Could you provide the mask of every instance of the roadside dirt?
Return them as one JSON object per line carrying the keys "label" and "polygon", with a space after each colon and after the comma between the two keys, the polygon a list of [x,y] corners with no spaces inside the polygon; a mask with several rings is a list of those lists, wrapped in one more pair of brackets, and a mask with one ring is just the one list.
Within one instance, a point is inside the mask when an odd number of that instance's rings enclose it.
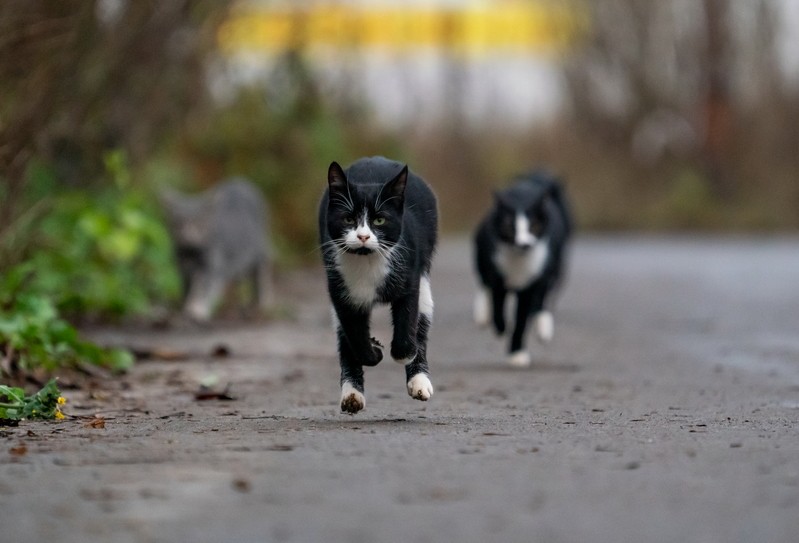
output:
{"label": "roadside dirt", "polygon": [[[321,269],[313,268],[283,278],[278,296],[287,318],[256,324],[219,323],[209,328],[94,330],[93,337],[106,343],[159,351],[163,359],[141,360],[130,374],[115,380],[98,379],[77,390],[66,390],[68,420],[61,423],[24,422],[18,427],[0,429],[0,541],[118,542],[163,541],[530,542],[795,542],[799,536],[799,324],[799,239],[707,239],[597,237],[580,239],[574,250],[571,276],[555,313],[555,341],[547,346],[531,344],[534,363],[527,369],[510,368],[504,361],[504,343],[470,322],[474,285],[469,244],[465,239],[446,239],[437,255],[432,280],[436,309],[429,351],[435,395],[426,404],[407,397],[402,368],[388,360],[366,371],[366,409],[353,417],[339,413],[338,366]],[[387,311],[378,312],[374,334],[385,344],[390,340]]]}

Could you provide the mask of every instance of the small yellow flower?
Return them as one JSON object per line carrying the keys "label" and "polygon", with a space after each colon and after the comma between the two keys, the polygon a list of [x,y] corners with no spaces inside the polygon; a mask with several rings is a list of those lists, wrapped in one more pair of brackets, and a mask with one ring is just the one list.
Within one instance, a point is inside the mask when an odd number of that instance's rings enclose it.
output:
{"label": "small yellow flower", "polygon": [[65,418],[65,415],[60,411],[56,411],[55,413],[55,417],[57,420],[61,420]]}
{"label": "small yellow flower", "polygon": [[66,398],[62,397],[59,396],[57,400],[58,405],[62,405],[66,404],[67,401]]}

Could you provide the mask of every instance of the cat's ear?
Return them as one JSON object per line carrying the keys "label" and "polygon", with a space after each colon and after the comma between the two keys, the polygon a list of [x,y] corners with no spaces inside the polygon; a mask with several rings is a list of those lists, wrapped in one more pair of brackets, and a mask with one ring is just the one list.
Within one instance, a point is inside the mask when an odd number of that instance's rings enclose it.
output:
{"label": "cat's ear", "polygon": [[161,206],[166,209],[171,209],[177,206],[185,197],[185,195],[170,187],[160,188],[157,194],[158,199]]}
{"label": "cat's ear", "polygon": [[159,189],[157,196],[162,209],[171,220],[184,221],[193,216],[198,214],[199,200],[197,196],[188,195],[169,187]]}
{"label": "cat's ear", "polygon": [[347,178],[342,168],[337,162],[333,161],[329,166],[328,175],[328,181],[330,192],[345,191],[347,188]]}
{"label": "cat's ear", "polygon": [[406,164],[396,177],[387,183],[382,190],[383,194],[383,201],[387,202],[390,200],[397,203],[400,208],[404,205],[404,195],[407,183],[408,175],[408,168]]}
{"label": "cat's ear", "polygon": [[497,208],[512,208],[512,204],[508,201],[507,196],[504,192],[496,189],[493,193],[495,204]]}

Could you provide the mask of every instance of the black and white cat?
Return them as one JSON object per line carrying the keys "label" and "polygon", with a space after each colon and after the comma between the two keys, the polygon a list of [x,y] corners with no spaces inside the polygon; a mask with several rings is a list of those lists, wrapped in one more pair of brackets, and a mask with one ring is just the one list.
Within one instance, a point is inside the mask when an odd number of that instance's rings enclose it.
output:
{"label": "black and white cat", "polygon": [[393,329],[390,353],[395,361],[405,366],[407,392],[412,397],[425,402],[433,395],[433,388],[429,376],[426,347],[433,309],[429,275],[437,238],[437,203],[435,195],[422,178],[410,172],[406,165],[381,157],[359,159],[345,171],[334,161],[328,169],[328,185],[319,207],[319,223],[321,247],[336,324],[341,372],[341,411],[355,414],[365,407],[363,366],[376,366],[383,358],[382,345],[370,336],[370,316],[374,304],[390,304]]}
{"label": "black and white cat", "polygon": [[528,319],[532,315],[537,336],[542,342],[551,341],[554,331],[554,320],[549,308],[553,291],[558,285],[563,275],[565,254],[572,229],[572,223],[562,185],[556,177],[543,171],[536,172],[516,177],[512,186],[495,194],[494,206],[478,227],[475,238],[475,252],[477,273],[482,287],[476,297],[474,311],[475,322],[484,327],[492,323],[497,333],[501,335],[506,331],[505,302],[508,292],[516,294],[515,320],[509,347],[509,363],[516,366],[530,365],[530,356],[524,345]]}

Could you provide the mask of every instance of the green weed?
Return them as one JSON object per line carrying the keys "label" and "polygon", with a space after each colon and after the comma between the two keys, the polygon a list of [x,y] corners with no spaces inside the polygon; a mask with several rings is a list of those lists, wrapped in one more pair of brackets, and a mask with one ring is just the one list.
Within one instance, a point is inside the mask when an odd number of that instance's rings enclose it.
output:
{"label": "green weed", "polygon": [[55,379],[51,379],[43,388],[33,395],[28,396],[22,388],[0,385],[0,422],[6,420],[15,421],[29,419],[62,420],[66,416],[61,412],[61,408],[66,402],[57,385]]}

